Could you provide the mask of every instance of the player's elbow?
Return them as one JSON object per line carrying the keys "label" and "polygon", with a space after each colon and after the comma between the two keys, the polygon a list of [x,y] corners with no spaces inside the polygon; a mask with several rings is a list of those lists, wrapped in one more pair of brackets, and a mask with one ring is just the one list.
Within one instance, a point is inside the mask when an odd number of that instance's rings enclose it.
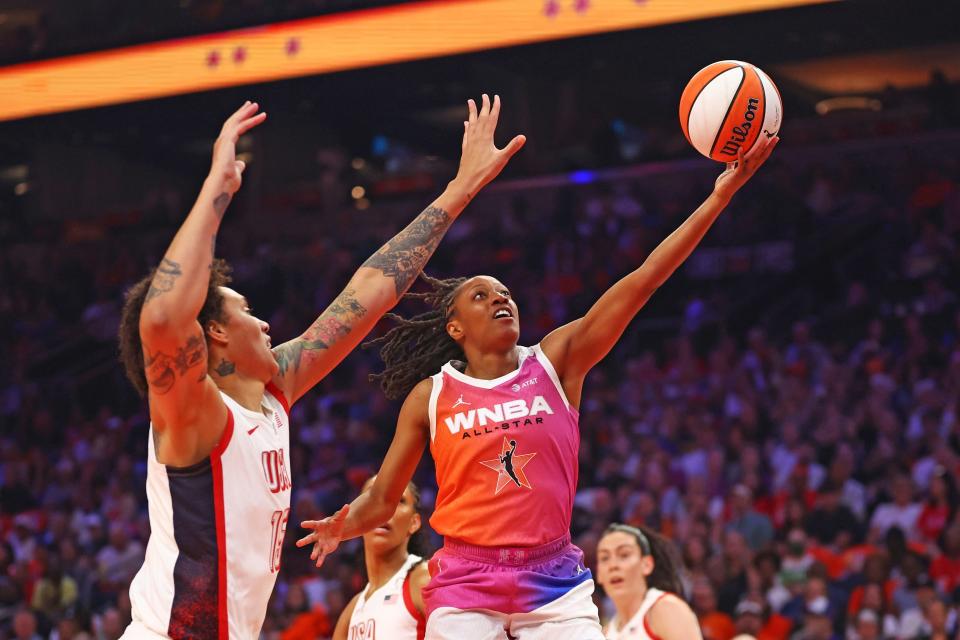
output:
{"label": "player's elbow", "polygon": [[162,308],[157,305],[151,305],[149,309],[145,308],[141,312],[139,320],[139,331],[142,339],[148,340],[162,336],[169,331],[173,323],[173,319],[167,309]]}
{"label": "player's elbow", "polygon": [[358,297],[362,298],[364,305],[368,311],[376,312],[380,315],[393,308],[399,301],[402,293],[398,294],[393,279],[385,277],[381,271],[361,267],[354,275],[347,287],[353,290]]}

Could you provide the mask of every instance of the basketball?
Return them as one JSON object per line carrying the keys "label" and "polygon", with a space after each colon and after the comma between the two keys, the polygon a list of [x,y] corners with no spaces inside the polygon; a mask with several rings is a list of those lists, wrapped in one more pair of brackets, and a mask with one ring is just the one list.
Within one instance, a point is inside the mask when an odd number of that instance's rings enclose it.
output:
{"label": "basketball", "polygon": [[685,87],[680,100],[679,114],[682,130],[687,139],[699,153],[719,162],[730,162],[736,160],[741,149],[746,153],[754,146],[762,134],[770,137],[778,133],[782,119],[782,103],[779,92],[770,77],[759,68],[749,63],[731,60],[725,60],[708,65],[695,74]]}

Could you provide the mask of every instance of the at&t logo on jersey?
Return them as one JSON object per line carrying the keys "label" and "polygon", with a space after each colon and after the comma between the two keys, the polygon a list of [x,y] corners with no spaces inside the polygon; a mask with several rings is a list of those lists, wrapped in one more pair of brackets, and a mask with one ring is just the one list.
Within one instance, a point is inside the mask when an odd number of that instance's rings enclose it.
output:
{"label": "at&t logo on jersey", "polygon": [[538,383],[538,378],[534,377],[525,381],[522,383],[516,383],[511,386],[511,390],[515,393],[527,387],[534,385]]}
{"label": "at&t logo on jersey", "polygon": [[[542,424],[544,418],[535,416],[542,413],[550,415],[555,413],[543,396],[537,395],[533,399],[529,406],[524,398],[497,404],[492,407],[484,407],[459,412],[443,419],[451,435],[462,433],[463,439],[472,435],[481,435],[492,432],[497,429],[507,429],[532,424]],[[483,432],[477,429],[484,428]],[[492,429],[487,425],[493,425]]]}
{"label": "at&t logo on jersey", "polygon": [[265,480],[272,494],[273,493],[279,493],[290,489],[292,485],[288,471],[285,464],[285,456],[284,452],[281,448],[280,450],[270,450],[261,452],[261,460]]}

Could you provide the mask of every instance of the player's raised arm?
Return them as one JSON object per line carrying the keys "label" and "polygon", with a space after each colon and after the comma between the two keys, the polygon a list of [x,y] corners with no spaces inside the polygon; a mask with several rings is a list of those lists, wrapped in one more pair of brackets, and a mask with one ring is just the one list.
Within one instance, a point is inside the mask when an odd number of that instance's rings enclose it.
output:
{"label": "player's raised arm", "polygon": [[351,351],[385,313],[395,305],[417,277],[450,226],[480,189],[496,177],[525,142],[524,136],[516,136],[501,150],[494,145],[494,135],[500,111],[500,99],[495,95],[493,102],[484,94],[479,112],[473,100],[468,101],[469,119],[464,124],[461,162],[457,175],[442,194],[404,229],[385,244],[360,267],[340,294],[304,333],[273,350],[281,369],[273,381],[292,403],[317,383]]}
{"label": "player's raised arm", "polygon": [[207,376],[208,361],[204,331],[196,320],[205,302],[213,266],[213,247],[222,218],[233,196],[240,187],[244,163],[236,159],[235,148],[239,137],[265,120],[267,114],[258,112],[258,105],[248,101],[225,122],[214,146],[211,168],[194,205],[172,241],[154,275],[138,316],[152,421],[157,432],[169,436],[167,450],[175,452],[179,461],[192,458],[192,451],[205,448],[203,440],[210,439],[203,429],[215,430],[223,428],[226,411],[216,386]]}
{"label": "player's raised arm", "polygon": [[713,192],[678,228],[659,244],[638,269],[627,275],[607,290],[583,317],[553,331],[542,341],[542,347],[556,367],[570,401],[578,405],[584,375],[612,349],[630,322],[652,295],[686,259],[699,243],[733,196],[766,160],[778,142],[777,137],[763,139],[746,157],[741,151],[738,162],[730,163],[717,180]]}

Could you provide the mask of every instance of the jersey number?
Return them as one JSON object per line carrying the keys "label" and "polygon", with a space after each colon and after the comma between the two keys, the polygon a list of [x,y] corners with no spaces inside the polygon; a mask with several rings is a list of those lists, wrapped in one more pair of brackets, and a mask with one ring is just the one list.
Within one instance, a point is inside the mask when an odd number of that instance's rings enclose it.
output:
{"label": "jersey number", "polygon": [[271,519],[272,536],[269,560],[271,573],[279,572],[282,550],[282,546],[286,530],[289,514],[289,507],[284,509],[273,512]]}

